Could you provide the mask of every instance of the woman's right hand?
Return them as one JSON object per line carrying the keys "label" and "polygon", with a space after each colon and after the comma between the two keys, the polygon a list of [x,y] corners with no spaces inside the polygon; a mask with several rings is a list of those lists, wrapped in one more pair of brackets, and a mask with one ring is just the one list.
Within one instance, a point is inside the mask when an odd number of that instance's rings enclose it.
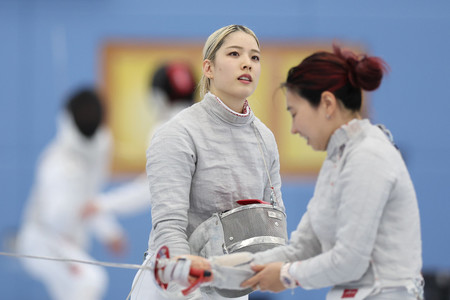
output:
{"label": "woman's right hand", "polygon": [[181,259],[185,259],[191,261],[191,263],[189,275],[188,279],[190,284],[195,283],[198,279],[199,277],[203,275],[204,279],[203,278],[203,282],[207,282],[212,281],[213,277],[210,261],[205,258],[199,256],[191,255],[184,255],[176,257],[175,258],[176,260]]}

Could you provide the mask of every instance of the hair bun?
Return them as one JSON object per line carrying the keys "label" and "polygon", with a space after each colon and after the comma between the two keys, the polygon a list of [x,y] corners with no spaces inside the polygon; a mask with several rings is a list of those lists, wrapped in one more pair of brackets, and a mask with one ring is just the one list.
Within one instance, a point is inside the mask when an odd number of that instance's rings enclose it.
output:
{"label": "hair bun", "polygon": [[349,81],[353,86],[357,87],[367,91],[371,91],[377,89],[381,83],[383,75],[387,70],[387,64],[381,59],[377,57],[370,57],[366,55],[360,55],[359,57],[351,51],[347,50],[344,51],[337,46],[333,44],[333,49],[335,54],[345,60],[348,67],[348,77]]}

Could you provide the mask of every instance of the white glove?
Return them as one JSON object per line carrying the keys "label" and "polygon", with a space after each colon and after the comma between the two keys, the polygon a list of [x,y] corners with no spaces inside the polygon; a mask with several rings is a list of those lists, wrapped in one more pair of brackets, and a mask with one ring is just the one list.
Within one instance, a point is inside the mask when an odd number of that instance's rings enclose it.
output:
{"label": "white glove", "polygon": [[251,268],[250,264],[253,260],[252,253],[248,252],[241,252],[232,254],[220,256],[214,256],[209,259],[211,263],[213,278],[212,283],[207,283],[213,286],[222,289],[242,290],[246,288],[240,287],[240,284],[247,279],[253,276],[255,273]]}
{"label": "white glove", "polygon": [[190,285],[188,279],[190,271],[191,264],[191,260],[183,258],[178,258],[177,260],[169,259],[164,261],[163,267],[158,268],[158,275],[162,283],[168,284],[170,282],[174,282],[186,287]]}

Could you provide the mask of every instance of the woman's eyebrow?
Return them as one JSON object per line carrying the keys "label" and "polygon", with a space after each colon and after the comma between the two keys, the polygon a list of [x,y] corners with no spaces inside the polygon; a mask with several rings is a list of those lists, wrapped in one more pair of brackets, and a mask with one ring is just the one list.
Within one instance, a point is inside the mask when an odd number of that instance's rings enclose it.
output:
{"label": "woman's eyebrow", "polygon": [[[243,50],[244,48],[240,46],[229,46],[225,48],[228,49],[233,48],[236,49]],[[255,52],[259,54],[261,52],[257,49],[252,49],[249,51],[254,52]]]}

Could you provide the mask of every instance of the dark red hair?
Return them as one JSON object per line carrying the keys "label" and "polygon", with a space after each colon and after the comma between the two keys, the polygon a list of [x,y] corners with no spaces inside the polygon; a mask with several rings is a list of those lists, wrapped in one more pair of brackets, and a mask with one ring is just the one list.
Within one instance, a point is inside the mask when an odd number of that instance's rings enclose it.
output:
{"label": "dark red hair", "polygon": [[306,58],[298,65],[289,70],[286,82],[281,85],[296,92],[302,97],[306,99],[315,107],[319,105],[322,92],[327,91],[332,92],[344,105],[348,109],[358,112],[361,108],[361,103],[362,99],[361,94],[361,90],[371,91],[377,89],[381,82],[383,75],[387,70],[387,65],[382,59],[375,57],[369,57],[365,55],[358,56],[350,51],[344,51],[336,45],[333,45],[333,52],[317,52]]}

